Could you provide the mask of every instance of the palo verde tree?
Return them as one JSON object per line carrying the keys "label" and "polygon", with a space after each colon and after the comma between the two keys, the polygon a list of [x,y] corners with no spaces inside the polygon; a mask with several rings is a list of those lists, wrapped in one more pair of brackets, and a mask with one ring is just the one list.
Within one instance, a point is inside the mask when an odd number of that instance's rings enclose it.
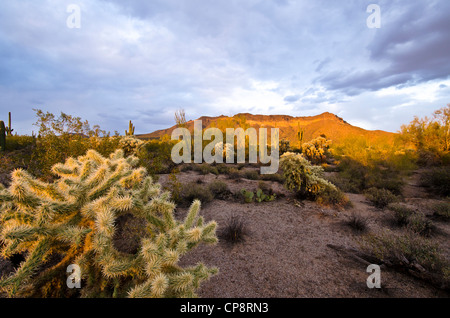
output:
{"label": "palo verde tree", "polygon": [[[201,282],[218,271],[214,268],[209,268],[202,264],[184,268],[178,265],[179,258],[200,243],[215,243],[217,239],[215,233],[216,225],[214,221],[205,224],[203,217],[198,216],[200,201],[193,202],[185,219],[181,222],[174,217],[174,203],[170,201],[170,193],[161,191],[160,185],[154,183],[143,167],[137,167],[138,160],[135,156],[124,157],[123,150],[117,150],[107,158],[90,149],[85,155],[68,159],[63,163],[54,165],[51,171],[59,177],[53,183],[47,183],[39,180],[19,168],[12,173],[12,182],[9,188],[0,187],[0,240],[4,243],[1,253],[5,258],[20,253],[26,258],[12,274],[1,277],[0,290],[5,291],[11,296],[56,297],[68,296],[66,268],[73,263],[80,267],[82,280],[81,297],[195,297],[195,292]],[[130,215],[146,224],[146,229],[136,253],[126,253],[117,248],[114,240],[117,229],[117,219],[124,215]]]}
{"label": "palo verde tree", "polygon": [[447,106],[435,111],[432,118],[425,117],[421,118],[416,117],[407,125],[402,125],[398,139],[406,145],[410,145],[418,151],[419,155],[423,155],[425,153],[429,153],[439,157],[448,156],[450,152],[450,103]]}

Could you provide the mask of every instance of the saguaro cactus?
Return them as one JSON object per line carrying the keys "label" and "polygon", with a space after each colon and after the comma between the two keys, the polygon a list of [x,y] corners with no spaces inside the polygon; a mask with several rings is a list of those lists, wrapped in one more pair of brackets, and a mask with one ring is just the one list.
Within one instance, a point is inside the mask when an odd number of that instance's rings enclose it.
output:
{"label": "saguaro cactus", "polygon": [[[67,276],[66,269],[71,263],[80,266],[82,277],[81,296],[154,297],[195,297],[195,291],[201,282],[218,271],[201,264],[191,267],[183,268],[176,264],[181,256],[200,243],[215,243],[217,239],[215,233],[216,225],[214,221],[204,224],[203,218],[198,216],[200,201],[194,201],[186,217],[182,222],[175,219],[169,192],[161,192],[160,185],[152,182],[145,169],[136,167],[138,159],[132,156],[124,158],[122,150],[118,150],[106,159],[93,150],[89,150],[85,156],[70,158],[63,164],[57,164],[51,169],[58,177],[54,183],[46,183],[34,178],[24,170],[19,169],[12,172],[12,182],[9,188],[0,188],[0,239],[5,244],[0,253],[5,257],[24,252],[25,260],[13,274],[0,280],[0,288],[11,295],[28,296],[52,296],[58,288],[68,290],[65,284]],[[117,217],[130,214],[145,223],[147,230],[136,253],[130,254],[119,251],[114,243]]]}
{"label": "saguaro cactus", "polygon": [[9,112],[8,125],[8,127],[6,127],[6,131],[8,136],[12,136],[12,131],[15,129],[12,129],[11,122],[11,112]]}
{"label": "saguaro cactus", "polygon": [[6,147],[6,130],[5,125],[3,121],[0,121],[0,151],[5,151]]}
{"label": "saguaro cactus", "polygon": [[129,127],[128,132],[126,129],[125,131],[125,135],[130,136],[134,136],[135,128],[134,124],[133,126],[131,119],[129,122]]}

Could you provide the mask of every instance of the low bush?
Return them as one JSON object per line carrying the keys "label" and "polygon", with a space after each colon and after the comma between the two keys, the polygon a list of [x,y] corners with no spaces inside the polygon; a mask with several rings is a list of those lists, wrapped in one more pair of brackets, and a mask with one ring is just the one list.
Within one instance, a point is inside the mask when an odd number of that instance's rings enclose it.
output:
{"label": "low bush", "polygon": [[244,177],[247,179],[254,180],[258,180],[259,178],[259,173],[255,170],[251,169],[251,170],[249,169],[244,171]]}
{"label": "low bush", "polygon": [[441,220],[446,221],[448,222],[450,219],[450,203],[448,202],[440,202],[433,205],[432,205],[431,209],[433,213],[433,216]]}
{"label": "low bush", "polygon": [[433,232],[435,228],[431,221],[427,219],[425,215],[422,213],[414,213],[409,217],[407,227],[409,230],[420,235],[425,236],[430,236]]}
{"label": "low bush", "polygon": [[262,190],[264,193],[273,194],[274,192],[270,185],[265,182],[261,180],[261,181],[258,182],[258,188]]}
{"label": "low bush", "polygon": [[367,218],[366,218],[361,215],[356,213],[352,213],[348,218],[345,223],[352,228],[355,232],[361,233],[366,232],[368,227],[368,223]]}
{"label": "low bush", "polygon": [[208,187],[211,192],[215,198],[223,199],[224,198],[228,197],[231,193],[228,186],[225,182],[219,180],[215,180],[209,184]]}
{"label": "low bush", "polygon": [[11,135],[13,136],[6,136],[6,151],[11,151],[20,150],[36,144],[36,138],[32,136],[28,136],[22,135],[24,136],[15,135]]}
{"label": "low bush", "polygon": [[395,195],[390,191],[386,189],[381,189],[373,187],[374,188],[370,188],[364,192],[365,197],[376,207],[382,209],[386,207],[391,203],[395,202],[399,200],[399,197]]}
{"label": "low bush", "polygon": [[394,224],[398,226],[404,226],[408,225],[409,219],[415,212],[414,210],[407,207],[398,203],[388,204],[388,209],[392,211],[393,211],[393,216]]}
{"label": "low bush", "polygon": [[249,231],[247,225],[241,217],[237,215],[233,214],[227,220],[224,225],[220,227],[217,234],[220,240],[222,240],[229,244],[235,244],[240,243],[245,241],[247,235],[249,235]]}
{"label": "low bush", "polygon": [[216,168],[220,175],[221,174],[228,174],[230,169],[230,167],[228,165],[224,163],[221,163],[216,165]]}
{"label": "low bush", "polygon": [[386,189],[397,195],[401,194],[404,183],[401,172],[392,166],[386,163],[378,163],[374,162],[369,166],[364,165],[355,160],[344,156],[339,162],[337,168],[338,174],[329,180],[345,192],[356,193],[362,193],[366,190],[373,187]]}
{"label": "low bush", "polygon": [[[136,155],[140,161],[140,165],[146,168],[150,175],[154,176],[160,174],[170,173],[175,166],[175,164],[171,158],[171,150],[173,146],[173,142],[171,141],[149,140],[140,146],[137,151]],[[183,167],[185,169],[190,165],[187,165]]]}
{"label": "low bush", "polygon": [[203,204],[211,202],[214,198],[214,197],[211,191],[207,186],[201,185],[195,182],[189,182],[191,183],[184,184],[182,188],[181,195],[182,198],[185,203],[188,204],[194,200],[200,200]]}
{"label": "low bush", "polygon": [[336,208],[348,208],[352,207],[352,203],[351,202],[345,194],[339,189],[335,187],[325,187],[321,192],[317,194],[316,199],[315,199],[317,203],[327,206],[332,206]]}
{"label": "low bush", "polygon": [[261,180],[270,181],[278,182],[278,183],[282,184],[285,182],[285,178],[282,174],[276,173],[272,174],[261,174],[260,177]]}
{"label": "low bush", "polygon": [[238,169],[234,168],[230,168],[228,172],[228,178],[235,180],[240,179],[242,176],[242,174]]}
{"label": "low bush", "polygon": [[450,196],[450,168],[447,166],[443,166],[441,167],[437,167],[433,168],[426,172],[421,175],[420,184],[425,187],[428,191],[437,195],[445,197]]}
{"label": "low bush", "polygon": [[427,239],[410,232],[402,235],[396,235],[389,231],[375,235],[367,235],[361,242],[361,246],[363,250],[385,263],[396,268],[410,271],[411,269],[422,268],[430,273],[430,275],[424,275],[423,278],[436,285],[442,288],[449,288],[450,278],[450,265],[439,246],[435,243]]}

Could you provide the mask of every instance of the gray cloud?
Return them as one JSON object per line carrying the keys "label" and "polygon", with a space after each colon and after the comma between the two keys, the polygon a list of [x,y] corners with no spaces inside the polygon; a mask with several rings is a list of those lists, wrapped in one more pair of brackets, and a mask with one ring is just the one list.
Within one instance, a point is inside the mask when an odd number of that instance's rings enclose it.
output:
{"label": "gray cloud", "polygon": [[[449,4],[447,0],[429,2],[379,1],[382,11],[382,29],[374,30],[366,28],[366,3],[355,1],[340,3],[323,0],[318,1],[200,0],[185,1],[173,0],[140,1],[100,0],[79,0],[82,10],[82,29],[66,28],[66,6],[74,1],[64,0],[58,2],[22,0],[1,3],[0,11],[0,118],[11,108],[19,131],[29,133],[34,114],[31,109],[38,108],[56,113],[62,111],[79,116],[107,130],[123,132],[131,118],[140,134],[173,125],[173,111],[183,107],[191,119],[204,115],[230,114],[237,109],[241,112],[286,112],[295,115],[316,111],[332,111],[352,114],[345,110],[356,107],[352,101],[377,97],[368,93],[389,87],[406,87],[447,78],[450,73],[448,20]],[[383,100],[384,104],[394,108],[399,100],[392,98],[393,103]],[[354,112],[362,119],[368,112]],[[267,97],[266,109],[261,110],[260,102],[265,102]],[[394,120],[399,123],[401,117],[396,113]],[[447,93],[443,87],[440,94]]]}
{"label": "gray cloud", "polygon": [[321,75],[317,80],[329,89],[343,91],[349,95],[356,95],[368,90],[374,91],[391,86],[402,85],[412,85],[433,80],[446,79],[450,76],[450,60],[448,54],[450,50],[450,23],[448,19],[448,12],[450,12],[450,3],[442,1],[434,1],[430,2],[410,2],[386,3],[382,5],[382,25],[367,47],[370,59],[364,65],[352,65]]}

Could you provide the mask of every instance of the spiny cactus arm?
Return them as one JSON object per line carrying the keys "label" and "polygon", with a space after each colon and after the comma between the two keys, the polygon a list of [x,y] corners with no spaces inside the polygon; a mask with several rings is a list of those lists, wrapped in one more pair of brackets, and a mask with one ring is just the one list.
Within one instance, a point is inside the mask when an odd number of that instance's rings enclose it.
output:
{"label": "spiny cactus arm", "polygon": [[198,213],[201,207],[201,201],[199,200],[194,200],[190,207],[189,211],[186,217],[184,222],[184,226],[187,228],[191,228],[195,221],[198,215]]}
{"label": "spiny cactus arm", "polygon": [[63,242],[68,243],[72,243],[76,245],[81,245],[84,240],[88,234],[93,230],[89,228],[85,228],[77,226],[65,226],[63,227],[57,231],[56,238],[57,239]]}
{"label": "spiny cactus arm", "polygon": [[90,190],[87,194],[89,200],[94,200],[102,196],[116,183],[123,178],[129,176],[132,172],[133,171],[129,170],[127,165],[125,164],[120,164],[114,172],[109,175],[107,175],[103,182],[102,182],[97,186]]}
{"label": "spiny cactus arm", "polygon": [[102,271],[106,278],[111,279],[128,276],[134,273],[138,274],[139,270],[136,267],[135,259],[129,257],[127,258],[122,257],[121,259],[112,257],[108,262],[101,262],[102,267]]}
{"label": "spiny cactus arm", "polygon": [[201,281],[209,279],[212,275],[214,275],[218,274],[219,270],[215,267],[209,268],[202,263],[199,263],[195,266],[186,268],[185,271],[190,272],[194,277],[193,286],[196,290],[201,282]]}
{"label": "spiny cactus arm", "polygon": [[0,281],[0,290],[6,290],[10,294],[14,295],[20,287],[30,276],[34,274],[36,270],[43,262],[47,253],[50,249],[51,245],[49,240],[44,239],[38,242],[37,242],[34,248],[30,250],[30,254],[27,258],[13,274],[1,280]]}
{"label": "spiny cactus arm", "polygon": [[145,168],[141,167],[137,169],[133,169],[132,172],[124,176],[119,180],[118,184],[119,184],[123,187],[129,189],[133,188],[134,189],[140,189],[142,180],[143,180],[147,172]]}
{"label": "spiny cactus arm", "polygon": [[129,291],[128,296],[130,298],[158,298],[163,297],[167,289],[169,284],[169,279],[162,273],[160,273],[152,279],[146,281],[146,282],[135,287]]}

